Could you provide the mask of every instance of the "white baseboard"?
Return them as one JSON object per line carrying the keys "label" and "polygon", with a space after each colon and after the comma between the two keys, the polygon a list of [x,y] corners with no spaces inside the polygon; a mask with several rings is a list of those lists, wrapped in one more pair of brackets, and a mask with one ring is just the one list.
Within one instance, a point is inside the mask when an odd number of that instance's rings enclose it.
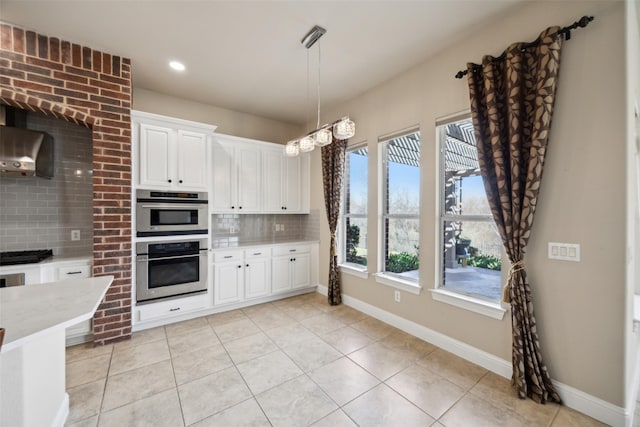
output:
{"label": "white baseboard", "polygon": [[[512,372],[511,362],[503,359],[431,329],[379,308],[352,297],[342,294],[343,303],[371,316],[467,360],[505,378],[511,378]],[[562,400],[566,406],[614,427],[629,427],[633,413],[627,410],[557,381],[552,381]],[[327,287],[319,284],[316,291],[327,296]]]}
{"label": "white baseboard", "polygon": [[69,413],[69,395],[65,391],[63,400],[59,408],[55,418],[52,423],[52,427],[64,427]]}

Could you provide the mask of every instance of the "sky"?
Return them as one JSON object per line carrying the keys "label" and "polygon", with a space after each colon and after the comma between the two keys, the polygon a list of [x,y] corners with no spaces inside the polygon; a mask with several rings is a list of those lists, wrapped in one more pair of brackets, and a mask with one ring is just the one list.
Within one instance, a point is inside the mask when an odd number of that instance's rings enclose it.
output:
{"label": "sky", "polygon": [[[419,197],[419,191],[420,173],[419,168],[396,163],[389,163],[390,177],[390,187],[392,194],[406,194],[408,198],[418,203]],[[352,201],[357,204],[366,203],[367,195],[368,171],[368,157],[366,156],[349,153],[350,171],[350,185]],[[463,201],[477,198],[482,199],[486,199],[484,187],[481,176],[463,177]]]}

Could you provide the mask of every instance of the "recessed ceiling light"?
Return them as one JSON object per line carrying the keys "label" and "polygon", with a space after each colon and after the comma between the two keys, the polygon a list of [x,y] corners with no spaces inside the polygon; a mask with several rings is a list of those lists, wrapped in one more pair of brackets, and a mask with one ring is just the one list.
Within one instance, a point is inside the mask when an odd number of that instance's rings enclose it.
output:
{"label": "recessed ceiling light", "polygon": [[180,71],[184,71],[186,68],[184,64],[180,62],[176,61],[171,61],[169,64],[169,65],[173,70]]}

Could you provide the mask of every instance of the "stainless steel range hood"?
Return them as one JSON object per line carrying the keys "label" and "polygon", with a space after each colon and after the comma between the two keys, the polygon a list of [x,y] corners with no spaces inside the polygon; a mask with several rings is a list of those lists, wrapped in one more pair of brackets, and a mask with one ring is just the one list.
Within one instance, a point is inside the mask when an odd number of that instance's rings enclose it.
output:
{"label": "stainless steel range hood", "polygon": [[[46,133],[22,128],[2,125],[0,128],[0,176],[11,177],[22,177],[37,176],[47,178],[52,178],[54,173],[53,150],[53,139]],[[5,115],[7,110],[4,107],[0,113],[0,118],[3,122],[8,124]]]}

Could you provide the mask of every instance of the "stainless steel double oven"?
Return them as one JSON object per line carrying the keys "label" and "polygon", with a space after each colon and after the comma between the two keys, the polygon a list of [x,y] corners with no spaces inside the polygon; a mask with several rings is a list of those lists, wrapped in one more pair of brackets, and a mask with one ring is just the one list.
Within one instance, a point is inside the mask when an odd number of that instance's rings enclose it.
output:
{"label": "stainless steel double oven", "polygon": [[208,242],[205,236],[208,232],[208,216],[207,193],[166,192],[143,190],[138,190],[136,208],[136,236],[141,237],[172,236],[165,239],[155,239],[136,243],[136,299],[138,303],[150,302],[173,297],[207,292],[207,266]]}

